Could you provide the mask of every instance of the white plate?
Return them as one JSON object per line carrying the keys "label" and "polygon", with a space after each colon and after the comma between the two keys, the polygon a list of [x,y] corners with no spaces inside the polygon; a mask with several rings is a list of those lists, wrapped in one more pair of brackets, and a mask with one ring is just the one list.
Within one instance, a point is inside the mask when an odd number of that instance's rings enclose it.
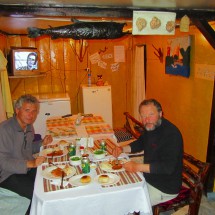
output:
{"label": "white plate", "polygon": [[[56,166],[51,166],[49,167],[48,167],[44,170],[42,172],[42,176],[47,179],[51,180],[52,179],[61,179],[61,177],[56,177],[51,174],[51,171],[57,168]],[[74,167],[70,166],[69,165],[70,174],[69,174],[63,178],[66,178],[64,179],[72,177],[76,172],[76,169]],[[58,167],[63,169],[65,166],[66,165],[57,165]]]}
{"label": "white plate", "polygon": [[112,167],[112,165],[108,165],[109,163],[109,161],[104,161],[99,164],[99,165],[102,170],[108,172],[121,172],[126,170],[123,168],[117,170],[113,170]]}
{"label": "white plate", "polygon": [[[52,151],[55,149],[53,148],[49,148],[42,150],[40,153],[41,156],[44,156],[48,158],[52,158],[52,156],[47,156],[47,154],[52,153]],[[62,155],[54,156],[53,155],[54,158],[59,157],[60,157],[64,156],[68,154],[68,152],[67,148],[64,148],[63,150],[63,154]]]}
{"label": "white plate", "polygon": [[[117,175],[110,173],[109,173],[105,174],[106,175],[110,176],[109,177],[109,181],[106,183],[100,183],[98,180],[98,179],[100,175],[98,175],[96,176],[95,181],[100,184],[103,185],[107,186],[115,184],[119,182],[120,181],[120,177]],[[103,174],[101,174],[101,175],[105,175]]]}
{"label": "white plate", "polygon": [[86,174],[81,174],[79,175],[74,176],[69,179],[69,183],[74,186],[85,186],[91,184],[93,180],[91,176],[89,175],[91,177],[91,181],[88,183],[82,183],[80,182],[80,178]]}

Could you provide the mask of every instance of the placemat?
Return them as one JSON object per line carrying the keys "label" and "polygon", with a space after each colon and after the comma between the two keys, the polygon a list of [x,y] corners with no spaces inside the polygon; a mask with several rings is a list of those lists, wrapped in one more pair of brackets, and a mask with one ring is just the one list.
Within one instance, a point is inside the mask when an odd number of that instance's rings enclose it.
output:
{"label": "placemat", "polygon": [[109,139],[103,139],[99,140],[95,140],[94,143],[94,147],[90,149],[92,149],[92,152],[95,150],[100,148],[100,145],[101,141],[105,141],[106,143],[107,153],[111,155],[114,148],[116,147],[114,143]]}
{"label": "placemat", "polygon": [[114,133],[113,130],[109,124],[104,124],[102,125],[93,125],[85,126],[85,128],[87,132],[89,135],[98,134],[112,134]]}
{"label": "placemat", "polygon": [[53,137],[64,136],[70,136],[77,135],[76,129],[75,128],[74,119],[73,119],[69,117],[64,118],[58,117],[55,118],[47,119],[46,124],[47,134],[49,134],[53,136]]}
{"label": "placemat", "polygon": [[[125,185],[135,183],[141,182],[142,180],[138,173],[132,173],[124,171],[122,172],[117,172],[113,174],[117,174],[120,178],[120,181],[116,184],[108,186],[103,186],[102,184],[102,187],[112,187]],[[90,148],[87,149],[91,152],[101,147],[100,146],[101,141],[105,141],[106,142],[107,150],[108,154],[111,155],[113,150],[115,147],[115,143],[113,143],[110,139],[106,138],[108,139],[95,140],[94,143],[94,147]],[[43,180],[44,188],[44,192],[48,192],[60,190],[60,187],[52,184],[51,185],[50,180],[44,179]],[[66,162],[62,164],[64,164],[68,163],[69,157],[68,155],[65,156],[54,158],[50,161],[54,162]],[[98,166],[96,169],[97,174],[105,174],[106,172],[102,170],[99,166],[99,163],[101,162],[97,162]],[[76,172],[76,174],[74,175],[82,174],[82,171],[80,166],[75,166]],[[64,189],[68,189],[73,188],[75,187],[70,184],[68,184],[68,185],[64,187]],[[42,168],[43,170],[51,165],[43,165]],[[46,163],[48,161],[47,159]]]}
{"label": "placemat", "polygon": [[[141,182],[142,180],[138,173],[132,173],[125,171],[121,172],[119,172],[113,173],[120,177],[120,181],[117,183],[116,184],[107,186],[108,185],[101,185],[103,189],[104,188],[111,187],[122,186],[135,183]],[[44,192],[49,192],[56,191],[60,190],[67,189],[75,188],[77,186],[72,186],[70,183],[62,189],[60,189],[60,186],[57,186],[53,184],[51,184],[51,181],[43,178]],[[102,170],[101,169],[98,164],[98,166],[96,169],[97,175],[101,174],[105,174],[106,172]],[[75,166],[76,172],[77,173],[73,176],[77,175],[82,174],[82,171],[80,166]],[[43,165],[41,170],[46,170],[44,169],[48,167],[51,165]],[[68,181],[70,180],[68,179],[64,179]]]}
{"label": "placemat", "polygon": [[104,122],[103,118],[100,116],[93,116],[91,117],[85,117],[82,119],[82,123],[86,123],[84,124],[91,123],[99,123]]}

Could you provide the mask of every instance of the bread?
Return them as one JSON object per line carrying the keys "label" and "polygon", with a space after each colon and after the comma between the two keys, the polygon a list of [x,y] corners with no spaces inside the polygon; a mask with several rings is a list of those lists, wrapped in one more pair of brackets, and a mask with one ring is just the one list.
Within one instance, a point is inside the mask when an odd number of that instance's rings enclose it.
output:
{"label": "bread", "polygon": [[87,175],[85,175],[80,178],[80,182],[86,184],[86,183],[90,183],[91,181],[91,177]]}
{"label": "bread", "polygon": [[108,175],[102,174],[104,175],[100,175],[98,178],[98,182],[101,183],[108,183],[110,178],[109,177]]}
{"label": "bread", "polygon": [[67,145],[68,143],[68,142],[64,140],[60,140],[59,143],[61,145]]}

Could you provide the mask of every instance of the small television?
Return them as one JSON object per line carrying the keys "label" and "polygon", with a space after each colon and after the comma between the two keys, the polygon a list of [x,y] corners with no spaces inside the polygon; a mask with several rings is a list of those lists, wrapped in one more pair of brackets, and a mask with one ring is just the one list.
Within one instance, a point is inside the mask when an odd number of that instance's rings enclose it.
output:
{"label": "small television", "polygon": [[10,61],[10,65],[9,71],[10,69],[10,74],[16,76],[27,76],[40,74],[39,70],[38,57],[38,52],[37,48],[29,47],[11,47],[10,55],[9,59]]}

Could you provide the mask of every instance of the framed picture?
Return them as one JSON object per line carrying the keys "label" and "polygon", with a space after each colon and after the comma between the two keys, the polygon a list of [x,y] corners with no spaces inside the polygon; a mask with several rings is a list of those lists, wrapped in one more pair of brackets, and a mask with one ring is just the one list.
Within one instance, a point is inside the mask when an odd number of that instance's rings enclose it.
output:
{"label": "framed picture", "polygon": [[186,37],[182,37],[171,39],[170,38],[167,42],[167,54],[165,60],[165,70],[166,74],[178,75],[186,77],[189,77],[190,75],[190,61],[191,41],[191,36],[184,36]]}

